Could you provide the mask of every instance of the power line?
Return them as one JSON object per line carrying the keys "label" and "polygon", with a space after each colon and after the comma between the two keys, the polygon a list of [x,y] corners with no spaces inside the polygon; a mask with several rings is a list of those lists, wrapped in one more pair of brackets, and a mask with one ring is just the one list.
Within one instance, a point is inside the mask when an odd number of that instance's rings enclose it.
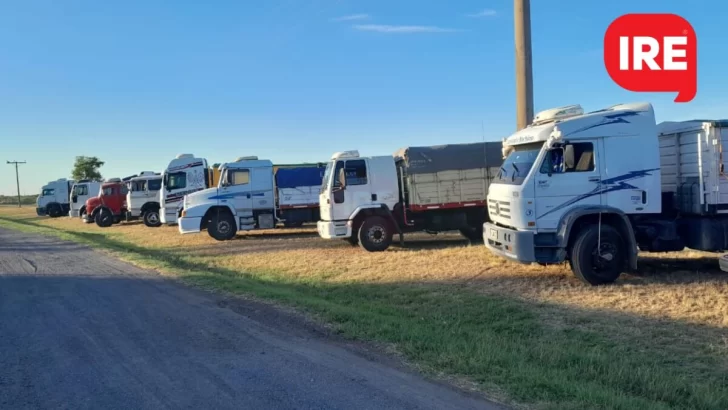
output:
{"label": "power line", "polygon": [[18,201],[18,207],[21,207],[21,199],[19,181],[19,176],[18,165],[22,164],[26,164],[26,162],[24,161],[7,161],[7,164],[11,164],[15,166],[16,176],[17,193]]}

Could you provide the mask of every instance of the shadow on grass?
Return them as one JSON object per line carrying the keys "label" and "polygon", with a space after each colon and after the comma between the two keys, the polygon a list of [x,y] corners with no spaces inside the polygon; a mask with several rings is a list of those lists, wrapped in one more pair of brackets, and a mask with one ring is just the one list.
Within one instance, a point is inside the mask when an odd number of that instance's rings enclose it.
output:
{"label": "shadow on grass", "polygon": [[[147,266],[176,272],[188,282],[206,288],[251,295],[302,308],[333,324],[336,330],[349,337],[392,344],[408,359],[424,366],[426,370],[464,376],[479,383],[487,390],[503,391],[512,399],[523,402],[547,404],[548,408],[568,409],[613,408],[667,409],[671,408],[728,409],[728,397],[726,352],[717,353],[705,347],[707,337],[725,330],[675,321],[661,321],[621,314],[579,310],[561,306],[532,303],[501,295],[482,295],[461,286],[438,283],[397,283],[393,284],[331,283],[314,279],[302,280],[268,272],[247,273],[212,267],[191,257],[162,250],[145,248],[97,233],[71,232],[26,221],[0,217],[7,224],[52,234],[118,252],[127,259]],[[542,320],[544,311],[567,317],[562,326],[552,326]]]}

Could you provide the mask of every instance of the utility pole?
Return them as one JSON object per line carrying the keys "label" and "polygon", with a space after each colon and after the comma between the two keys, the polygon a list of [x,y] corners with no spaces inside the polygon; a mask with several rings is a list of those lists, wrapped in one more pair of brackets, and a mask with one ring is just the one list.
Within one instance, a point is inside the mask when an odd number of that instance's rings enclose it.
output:
{"label": "utility pole", "polygon": [[531,48],[530,2],[530,0],[514,0],[514,17],[515,39],[516,69],[517,119],[517,129],[521,130],[531,123],[534,114],[533,101],[532,55]]}
{"label": "utility pole", "polygon": [[27,162],[23,161],[7,161],[7,164],[11,164],[15,165],[16,177],[17,192],[18,202],[18,206],[20,209],[21,205],[21,198],[19,184],[19,178],[18,165],[20,164],[24,164]]}

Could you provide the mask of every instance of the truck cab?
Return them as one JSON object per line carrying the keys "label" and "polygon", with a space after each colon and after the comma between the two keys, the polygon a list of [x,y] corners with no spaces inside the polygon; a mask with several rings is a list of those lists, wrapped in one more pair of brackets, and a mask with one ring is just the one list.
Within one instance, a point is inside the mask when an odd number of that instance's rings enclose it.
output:
{"label": "truck cab", "polygon": [[159,199],[162,182],[162,176],[158,173],[150,171],[143,171],[140,175],[131,179],[127,182],[128,186],[128,191],[126,200],[127,206],[126,217],[127,221],[141,218],[146,227],[157,227],[161,225],[160,216],[160,206]]}
{"label": "truck cab", "polygon": [[69,217],[84,219],[86,212],[86,203],[89,198],[96,197],[100,193],[101,182],[88,180],[80,180],[73,185],[70,198],[70,206]]}
{"label": "truck cab", "polygon": [[578,105],[547,110],[538,114],[531,125],[517,132],[503,141],[504,162],[488,193],[487,206],[490,222],[484,223],[483,238],[486,246],[491,252],[518,262],[548,264],[568,261],[577,276],[592,285],[613,282],[623,270],[637,268],[637,247],[633,221],[642,216],[661,214],[660,151],[653,107],[648,102],[618,105],[586,114]]}
{"label": "truck cab", "polygon": [[100,193],[97,197],[89,198],[86,202],[86,218],[85,222],[94,222],[101,227],[107,227],[120,222],[122,217],[126,211],[126,196],[128,192],[128,187],[126,183],[118,178],[113,178],[108,180],[101,185]]}
{"label": "truck cab", "polygon": [[270,160],[260,160],[254,156],[237,158],[235,162],[220,165],[221,175],[218,186],[188,194],[184,197],[182,210],[178,225],[180,234],[198,233],[206,229],[211,237],[220,241],[232,239],[238,231],[244,231],[256,229],[272,229],[276,225],[273,165]]}
{"label": "truck cab", "polygon": [[37,215],[42,216],[47,215],[53,218],[59,217],[63,215],[67,215],[70,209],[70,192],[74,181],[63,178],[53,181],[42,187],[36,202],[36,211]]}
{"label": "truck cab", "polygon": [[186,195],[214,186],[214,178],[215,174],[213,170],[208,169],[207,160],[203,158],[197,158],[192,154],[180,154],[170,162],[163,174],[163,179],[162,188],[160,191],[160,209],[159,214],[161,223],[169,225],[176,224],[182,210],[183,200]]}
{"label": "truck cab", "polygon": [[398,229],[391,213],[398,201],[399,196],[398,177],[393,156],[360,157],[358,151],[345,151],[333,154],[325,169],[319,199],[321,220],[317,224],[317,229],[320,236],[325,239],[343,238],[354,244],[359,243],[359,232],[354,227],[354,222],[364,218],[359,228],[364,230],[362,246],[376,249],[388,247],[394,233]]}

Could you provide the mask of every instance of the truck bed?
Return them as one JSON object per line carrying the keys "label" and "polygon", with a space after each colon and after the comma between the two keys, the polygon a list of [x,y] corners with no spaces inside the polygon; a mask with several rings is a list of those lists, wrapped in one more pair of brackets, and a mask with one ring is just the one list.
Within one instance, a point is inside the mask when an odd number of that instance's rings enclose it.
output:
{"label": "truck bed", "polygon": [[410,175],[408,183],[410,208],[414,211],[421,210],[453,207],[484,206],[489,186],[498,171],[498,167],[490,169],[486,168],[443,171],[434,173]]}
{"label": "truck bed", "polygon": [[503,162],[500,142],[482,142],[484,143],[455,144],[427,147],[409,147],[401,149],[394,154],[403,191],[406,201],[412,211],[418,211],[432,209],[484,206],[488,188]]}
{"label": "truck bed", "polygon": [[676,206],[680,211],[693,214],[716,213],[728,213],[728,169],[726,165],[728,158],[722,154],[723,147],[728,148],[728,120],[710,121],[697,120],[681,122],[664,122],[658,125],[661,169],[661,183],[663,193],[674,193]]}

